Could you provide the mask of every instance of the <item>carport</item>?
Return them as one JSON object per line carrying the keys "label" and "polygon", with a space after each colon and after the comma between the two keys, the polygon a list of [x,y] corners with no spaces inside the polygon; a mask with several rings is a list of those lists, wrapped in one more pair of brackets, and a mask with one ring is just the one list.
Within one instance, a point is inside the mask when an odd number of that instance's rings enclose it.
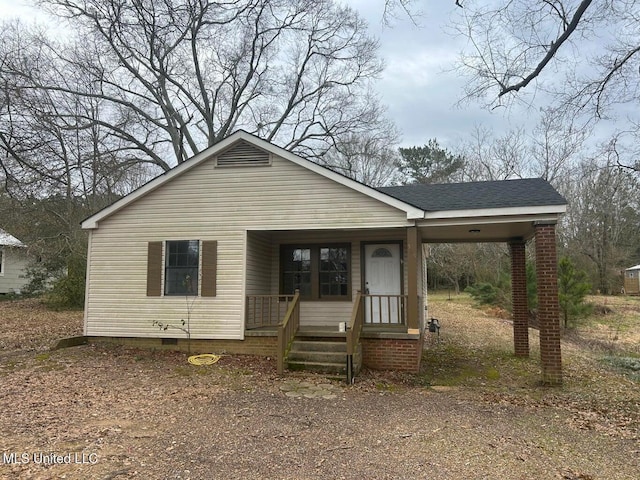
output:
{"label": "carport", "polygon": [[[528,241],[533,239],[535,251],[538,303],[538,316],[542,374],[542,383],[549,385],[562,385],[562,368],[557,277],[556,226],[560,217],[566,210],[567,201],[544,179],[517,179],[511,180],[432,185],[415,185],[383,188],[379,190],[425,211],[424,219],[416,220],[416,227],[408,229],[407,238],[409,257],[407,261],[410,275],[418,275],[417,268],[419,258],[418,247],[420,243],[497,242],[509,244],[511,259],[513,310],[514,352],[517,357],[529,357],[528,315],[526,269],[526,248]],[[409,305],[409,315],[419,317],[418,306]],[[409,299],[417,295],[417,291],[409,293]]]}

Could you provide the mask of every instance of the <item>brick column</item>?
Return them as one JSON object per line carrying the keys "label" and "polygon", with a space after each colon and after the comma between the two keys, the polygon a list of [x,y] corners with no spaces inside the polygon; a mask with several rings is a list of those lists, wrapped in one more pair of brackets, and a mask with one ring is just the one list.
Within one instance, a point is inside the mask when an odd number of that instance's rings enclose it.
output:
{"label": "brick column", "polygon": [[535,224],[535,231],[536,270],[538,302],[538,313],[540,336],[540,344],[542,375],[542,383],[550,385],[562,385],[562,368],[558,296],[557,273],[557,261],[555,231],[555,224]]}
{"label": "brick column", "polygon": [[511,272],[513,319],[514,347],[515,356],[520,357],[529,357],[528,313],[527,285],[526,272],[525,241],[515,241],[509,243],[511,254]]}

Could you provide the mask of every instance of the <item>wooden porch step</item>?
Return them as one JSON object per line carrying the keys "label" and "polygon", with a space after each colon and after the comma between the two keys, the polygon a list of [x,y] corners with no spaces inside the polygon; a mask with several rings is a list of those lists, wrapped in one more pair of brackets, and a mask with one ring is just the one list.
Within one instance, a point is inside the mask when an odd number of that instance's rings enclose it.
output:
{"label": "wooden porch step", "polygon": [[[346,374],[346,341],[343,339],[309,336],[297,336],[292,345],[287,358],[287,365],[290,370],[305,370],[317,372],[342,375]],[[356,355],[356,365],[360,365],[361,351],[360,347]]]}
{"label": "wooden porch step", "polygon": [[291,351],[306,352],[324,352],[341,353],[342,355],[346,355],[346,341],[332,341],[316,339],[304,339],[296,337],[291,347]]}

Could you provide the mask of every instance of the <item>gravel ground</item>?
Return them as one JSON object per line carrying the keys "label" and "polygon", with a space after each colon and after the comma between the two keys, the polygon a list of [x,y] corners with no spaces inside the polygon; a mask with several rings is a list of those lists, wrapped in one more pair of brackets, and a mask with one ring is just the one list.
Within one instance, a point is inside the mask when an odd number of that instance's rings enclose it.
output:
{"label": "gravel ground", "polygon": [[[617,374],[600,369],[588,354],[575,345],[565,347],[566,379],[563,389],[545,389],[536,385],[537,360],[515,360],[504,351],[510,332],[510,322],[463,305],[442,303],[431,307],[444,324],[440,343],[429,337],[424,371],[420,376],[364,371],[352,388],[332,381],[335,398],[287,397],[292,381],[327,384],[326,377],[295,373],[279,379],[272,359],[247,356],[225,356],[211,366],[190,366],[183,354],[91,345],[52,351],[47,349],[56,338],[79,333],[82,314],[48,312],[35,301],[0,303],[0,422],[1,478],[48,479],[366,479],[640,479],[640,444],[638,438],[638,385]],[[597,389],[589,386],[594,377],[602,386]]]}

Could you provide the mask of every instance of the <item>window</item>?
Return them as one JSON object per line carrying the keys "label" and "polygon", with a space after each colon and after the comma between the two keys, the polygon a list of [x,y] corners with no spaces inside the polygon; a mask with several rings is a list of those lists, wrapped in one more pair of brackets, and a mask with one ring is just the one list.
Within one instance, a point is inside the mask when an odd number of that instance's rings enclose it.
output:
{"label": "window", "polygon": [[349,276],[348,267],[348,252],[346,247],[324,247],[320,249],[320,267],[319,271],[320,277],[320,297],[339,296],[348,296],[348,280]]}
{"label": "window", "polygon": [[217,285],[217,248],[218,242],[214,240],[189,240],[185,241],[154,241],[148,242],[147,262],[147,296],[152,297],[179,295],[200,295],[204,297],[216,297]]}
{"label": "window", "polygon": [[311,279],[311,248],[285,248],[283,251],[283,292],[293,292],[298,288],[302,297],[310,297],[312,294]]}
{"label": "window", "polygon": [[199,242],[196,240],[189,240],[185,241],[167,241],[165,253],[165,295],[198,295],[199,252]]}
{"label": "window", "polygon": [[281,247],[281,293],[290,294],[299,289],[302,298],[316,300],[320,299],[349,300],[351,296],[350,267],[350,249],[348,245],[314,245],[310,246],[286,245]]}

